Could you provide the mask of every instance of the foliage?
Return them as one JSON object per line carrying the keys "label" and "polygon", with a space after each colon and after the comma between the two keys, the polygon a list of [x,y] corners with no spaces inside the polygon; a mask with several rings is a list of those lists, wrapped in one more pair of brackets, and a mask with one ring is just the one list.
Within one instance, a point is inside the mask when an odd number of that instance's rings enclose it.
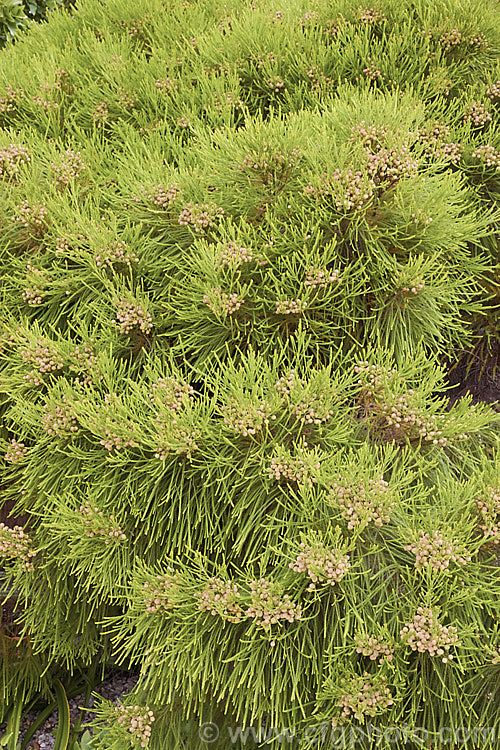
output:
{"label": "foliage", "polygon": [[44,669],[70,669],[111,660],[141,673],[138,686],[120,707],[98,700],[92,748],[203,748],[208,740],[200,729],[211,721],[220,734],[216,747],[265,747],[281,742],[274,729],[293,727],[301,747],[315,747],[310,729],[424,727],[434,742],[441,728],[495,727],[498,719],[498,561],[500,474],[499,413],[466,397],[449,406],[440,358],[459,348],[472,351],[479,330],[496,331],[499,286],[498,11],[489,3],[384,2],[369,8],[346,2],[292,3],[284,11],[267,2],[229,4],[114,0],[101,5],[87,1],[73,15],[57,13],[1,55],[0,80],[0,239],[0,393],[3,496],[31,518],[25,530],[0,527],[0,552],[8,585],[23,606],[14,626],[20,643],[29,643],[32,683],[3,675],[5,705],[14,706],[21,684],[29,700]]}
{"label": "foliage", "polygon": [[64,3],[68,3],[68,0],[1,0],[0,5],[0,47],[11,41],[23,30],[28,29],[33,21],[42,21],[46,19],[48,13]]}

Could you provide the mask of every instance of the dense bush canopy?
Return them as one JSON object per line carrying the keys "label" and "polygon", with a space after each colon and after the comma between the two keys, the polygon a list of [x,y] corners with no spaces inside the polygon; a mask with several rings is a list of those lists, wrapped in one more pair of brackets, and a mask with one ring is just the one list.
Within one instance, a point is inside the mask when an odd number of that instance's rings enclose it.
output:
{"label": "dense bush canopy", "polygon": [[5,627],[1,635],[9,652],[1,680],[5,711],[15,698],[48,688],[51,673],[101,661],[140,669],[139,685],[121,710],[102,702],[98,712],[97,748],[203,748],[202,722],[216,722],[220,738],[214,748],[264,746],[259,740],[234,739],[233,729],[294,727],[303,747],[317,747],[310,727],[424,727],[431,739],[442,727],[489,728],[498,723],[500,692],[499,608],[500,470],[497,411],[466,398],[447,404],[442,358],[498,338],[499,38],[498,11],[487,2],[384,1],[372,6],[349,2],[232,2],[88,1],[71,14],[61,9],[0,56],[0,341],[3,497],[31,519],[26,529],[0,527],[0,547],[7,583],[22,604],[15,627],[16,653]]}

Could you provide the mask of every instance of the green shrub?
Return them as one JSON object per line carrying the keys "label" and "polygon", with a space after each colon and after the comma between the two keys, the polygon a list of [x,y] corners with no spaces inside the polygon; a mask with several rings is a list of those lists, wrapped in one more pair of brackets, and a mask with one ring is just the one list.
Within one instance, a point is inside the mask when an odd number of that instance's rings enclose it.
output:
{"label": "green shrub", "polygon": [[[339,747],[334,732],[422,726],[434,742],[444,727],[468,731],[495,726],[498,720],[499,612],[498,550],[500,505],[499,416],[492,408],[464,398],[449,407],[441,358],[477,345],[478,335],[496,337],[498,292],[499,97],[498,14],[488,3],[384,3],[371,8],[345,2],[276,8],[271,4],[140,1],[133,6],[117,0],[102,5],[84,1],[74,15],[56,14],[0,56],[0,176],[7,189],[0,194],[1,394],[4,497],[30,516],[29,529],[0,529],[0,551],[9,584],[24,605],[14,633],[45,664],[80,670],[98,659],[140,671],[138,687],[120,708],[98,701],[93,746],[110,750],[133,748],[264,747],[276,728],[294,727],[303,747],[314,747],[317,726],[328,732],[327,747]],[[27,699],[40,685],[4,679],[5,707],[21,694]],[[412,734],[404,747],[420,747]]]}
{"label": "green shrub", "polygon": [[10,41],[21,31],[29,28],[33,21],[42,21],[46,19],[48,12],[67,2],[67,0],[1,0],[0,5],[0,47],[3,47],[6,43]]}

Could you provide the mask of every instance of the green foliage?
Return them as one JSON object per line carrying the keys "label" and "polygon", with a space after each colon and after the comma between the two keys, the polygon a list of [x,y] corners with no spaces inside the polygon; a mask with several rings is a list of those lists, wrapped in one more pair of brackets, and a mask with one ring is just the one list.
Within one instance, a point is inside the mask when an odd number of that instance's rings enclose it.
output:
{"label": "green foliage", "polygon": [[63,4],[68,2],[68,0],[1,0],[0,5],[0,47],[14,39],[19,32],[30,27],[33,21],[39,22],[45,20],[48,13]]}
{"label": "green foliage", "polygon": [[[483,329],[495,336],[499,291],[498,11],[488,3],[384,2],[368,8],[347,1],[289,4],[284,11],[267,2],[230,4],[113,0],[104,4],[84,1],[74,15],[56,13],[0,56],[0,218],[0,400],[3,497],[31,519],[25,530],[0,527],[0,548],[7,584],[23,606],[14,626],[18,644],[30,644],[26,670],[3,669],[4,705],[13,706],[23,685],[29,700],[44,674],[110,662],[140,671],[138,686],[118,707],[99,699],[91,747],[113,750],[137,747],[202,749],[204,722],[215,722],[221,735],[215,747],[269,747],[272,728],[393,726],[425,727],[435,740],[441,727],[492,727],[498,720],[500,457],[498,412],[464,397],[449,407],[440,357],[472,348]],[[255,733],[235,739],[236,728]]]}

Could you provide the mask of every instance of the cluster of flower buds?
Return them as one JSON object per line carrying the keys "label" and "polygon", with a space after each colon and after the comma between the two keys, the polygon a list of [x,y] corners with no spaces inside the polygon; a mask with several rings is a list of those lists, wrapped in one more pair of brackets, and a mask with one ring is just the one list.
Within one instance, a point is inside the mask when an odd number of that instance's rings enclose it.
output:
{"label": "cluster of flower buds", "polygon": [[166,78],[155,80],[155,85],[159,92],[163,94],[168,94],[173,91],[178,91],[178,84],[176,80],[169,77]]}
{"label": "cluster of flower buds", "polygon": [[[272,184],[276,178],[283,178],[287,173],[289,169],[293,168],[302,157],[301,149],[295,148],[290,153],[285,153],[279,149],[271,150],[269,143],[264,142],[261,154],[250,153],[245,156],[242,163],[237,166],[240,171],[252,170],[256,173],[263,184]],[[277,92],[284,85],[282,81],[277,87]],[[280,82],[279,78],[274,80]],[[274,88],[270,81],[270,86]]]}
{"label": "cluster of flower buds", "polygon": [[125,89],[120,87],[118,91],[118,102],[123,110],[131,110],[136,106],[137,102],[137,96],[135,92],[130,92]]}
{"label": "cluster of flower buds", "polygon": [[306,271],[306,277],[304,283],[305,286],[311,288],[325,288],[328,284],[339,281],[339,272],[337,269],[330,271],[327,269],[319,269],[311,268]]}
{"label": "cluster of flower buds", "polygon": [[[363,721],[367,715],[371,717],[383,712],[394,703],[392,695],[386,683],[386,679],[380,676],[375,681],[372,675],[365,672],[364,675],[345,678],[341,683],[342,694],[337,704],[341,711],[340,720],[346,719],[352,716],[358,721]],[[334,719],[332,724],[336,725],[338,719]]]}
{"label": "cluster of flower buds", "polygon": [[345,171],[341,171],[337,169],[332,174],[331,180],[332,194],[328,189],[324,192],[331,194],[335,205],[338,211],[359,211],[369,202],[373,195],[375,187],[374,181],[363,171],[349,169]]}
{"label": "cluster of flower buds", "polygon": [[155,402],[157,400],[171,410],[177,412],[190,401],[194,399],[194,389],[191,385],[172,376],[169,376],[165,378],[161,378],[153,383],[151,388],[150,397],[151,401]]}
{"label": "cluster of flower buds", "polygon": [[127,731],[131,736],[130,740],[134,748],[146,748],[149,744],[152,730],[151,725],[155,719],[154,714],[147,706],[127,706],[119,705],[114,707],[115,714],[117,723]]}
{"label": "cluster of flower buds", "polygon": [[16,212],[11,220],[20,224],[32,234],[37,237],[41,236],[45,233],[47,226],[48,209],[42,204],[31,204],[27,199],[21,204],[16,207]]}
{"label": "cluster of flower buds", "polygon": [[207,585],[199,595],[199,610],[220,616],[225,620],[234,623],[238,623],[244,618],[244,612],[239,603],[240,597],[240,593],[237,585],[230,581],[225,581],[218,578],[213,578],[208,581]]}
{"label": "cluster of flower buds", "polygon": [[23,290],[22,295],[23,300],[30,306],[34,307],[42,304],[45,290],[39,287],[28,287]]}
{"label": "cluster of flower buds", "polygon": [[436,531],[432,533],[421,531],[416,542],[405,546],[404,549],[411,552],[416,555],[415,567],[419,569],[429,566],[436,570],[444,570],[449,567],[450,561],[463,565],[470,561],[472,557],[462,554],[463,551],[457,543],[445,539],[441,533]]}
{"label": "cluster of flower buds", "polygon": [[214,107],[218,112],[222,112],[225,110],[241,109],[244,105],[243,100],[239,97],[230,92],[226,92],[222,98],[218,94],[217,92],[213,92],[214,103]]}
{"label": "cluster of flower buds", "polygon": [[260,266],[265,265],[268,261],[261,256],[256,254],[250,249],[238,245],[232,241],[230,241],[220,246],[219,252],[216,261],[219,268],[236,268],[246,263],[256,262]]}
{"label": "cluster of flower buds", "polygon": [[367,656],[373,661],[378,660],[381,665],[384,661],[391,661],[394,653],[394,648],[383,640],[383,638],[376,636],[362,635],[360,634],[355,636],[356,652],[365,656]]}
{"label": "cluster of flower buds", "polygon": [[[159,184],[147,191],[142,185],[141,190],[143,198],[148,202],[161,208],[166,208],[172,205],[175,201],[181,190],[175,185],[171,184],[166,187]],[[133,199],[138,202],[142,199],[137,197]]]}
{"label": "cluster of flower buds", "polygon": [[476,505],[480,515],[480,520],[479,527],[483,533],[485,540],[496,545],[500,545],[500,489],[490,487],[480,498],[476,500]]}
{"label": "cluster of flower buds", "polygon": [[461,32],[456,28],[451,29],[443,32],[439,38],[438,42],[442,47],[445,53],[451,49],[460,45],[463,40],[463,36]]}
{"label": "cluster of flower buds", "polygon": [[356,16],[356,20],[360,23],[365,25],[369,25],[383,23],[387,21],[386,17],[381,10],[375,7],[362,8],[360,7],[357,11]]}
{"label": "cluster of flower buds", "polygon": [[178,223],[182,226],[190,226],[197,234],[206,229],[214,226],[216,221],[224,216],[224,212],[222,208],[217,206],[213,203],[197,204],[193,204],[189,202],[181,212],[178,218]]}
{"label": "cluster of flower buds", "polygon": [[69,92],[71,89],[70,78],[70,74],[66,70],[62,69],[56,69],[54,75],[54,82],[53,86],[54,90],[59,91],[64,91]]}
{"label": "cluster of flower buds", "polygon": [[250,593],[251,603],[245,613],[246,616],[254,619],[259,626],[268,630],[281,619],[290,622],[301,619],[301,610],[300,606],[291,601],[290,597],[283,593],[279,584],[261,578],[250,582]]}
{"label": "cluster of flower buds", "polygon": [[500,647],[499,647],[495,649],[493,657],[491,661],[492,665],[500,665]]}
{"label": "cluster of flower buds", "polygon": [[285,85],[283,80],[278,76],[272,76],[268,81],[268,85],[275,93],[279,93],[284,86]]}
{"label": "cluster of flower buds", "polygon": [[21,526],[16,526],[12,528],[7,527],[4,523],[0,523],[0,558],[10,558],[16,564],[28,571],[32,571],[34,567],[33,559],[37,553],[33,548],[33,543],[31,537],[25,532]]}
{"label": "cluster of flower buds", "polygon": [[295,561],[289,563],[289,567],[297,573],[307,573],[312,582],[307,589],[311,591],[315,590],[317,584],[327,584],[332,586],[341,581],[351,567],[348,555],[344,555],[338,550],[332,549],[328,549],[319,544],[309,546],[303,542],[300,544],[301,550]]}
{"label": "cluster of flower buds", "polygon": [[[409,286],[403,285],[399,287],[399,291],[404,295],[410,295],[415,296],[419,294],[424,288],[425,284],[422,280],[418,279],[412,279],[411,284],[413,285]],[[398,279],[396,283],[399,284],[401,283],[401,279]]]}
{"label": "cluster of flower buds", "polygon": [[381,148],[387,136],[387,129],[379,126],[368,124],[363,120],[351,128],[350,142],[360,142],[369,153],[374,153]]}
{"label": "cluster of flower buds", "polygon": [[278,393],[286,397],[290,396],[292,392],[296,387],[297,385],[302,384],[302,380],[297,380],[294,368],[285,375],[279,378],[275,385],[275,387]]}
{"label": "cluster of flower buds", "polygon": [[208,293],[203,296],[203,303],[207,305],[214,314],[220,317],[225,317],[234,313],[244,304],[245,300],[236,293],[227,293],[222,291],[219,287],[215,287]]}
{"label": "cluster of flower buds", "polygon": [[22,293],[23,300],[30,306],[38,306],[42,303],[46,290],[51,281],[50,277],[47,277],[44,271],[35,267],[28,261],[27,270],[35,284],[25,288]]}
{"label": "cluster of flower buds", "polygon": [[276,302],[276,314],[282,314],[286,315],[293,314],[299,314],[303,312],[307,309],[307,303],[299,299],[293,300],[282,300]]}
{"label": "cluster of flower buds", "polygon": [[463,150],[462,146],[458,143],[450,141],[450,130],[447,126],[440,124],[435,124],[431,127],[426,129],[420,129],[418,133],[420,142],[424,145],[423,155],[427,160],[448,161],[455,164],[459,162],[462,156]]}
{"label": "cluster of flower buds", "polygon": [[101,128],[104,123],[109,117],[109,111],[108,106],[106,102],[102,101],[97,104],[92,113],[93,119],[97,126]]}
{"label": "cluster of flower buds", "polygon": [[151,314],[145,311],[143,307],[138,302],[130,302],[122,298],[119,302],[115,323],[118,327],[121,333],[128,334],[137,329],[145,333],[151,332],[153,325]]}
{"label": "cluster of flower buds", "polygon": [[74,381],[76,385],[90,385],[92,382],[92,374],[96,372],[98,363],[98,358],[92,347],[85,345],[76,345],[70,356],[72,361],[69,366],[70,371],[78,373]]}
{"label": "cluster of flower buds", "polygon": [[14,110],[18,102],[24,98],[24,91],[21,89],[13,89],[11,86],[7,85],[5,89],[5,95],[0,98],[0,113],[10,112]]}
{"label": "cluster of flower buds", "polygon": [[98,506],[92,506],[90,501],[86,501],[78,508],[77,512],[83,523],[85,536],[92,538],[100,537],[104,539],[106,546],[112,543],[117,544],[126,539],[126,536],[116,521],[114,515],[109,516],[105,516],[103,511],[99,510]]}
{"label": "cluster of flower buds", "polygon": [[283,480],[288,483],[311,485],[316,481],[314,473],[319,470],[321,466],[320,462],[314,460],[313,456],[306,453],[305,449],[298,448],[296,454],[292,455],[282,449],[278,455],[273,457],[268,468],[268,475],[270,479]]}
{"label": "cluster of flower buds", "polygon": [[60,355],[43,340],[39,339],[36,344],[25,349],[20,350],[20,354],[23,361],[34,368],[27,374],[23,378],[34,385],[41,385],[43,382],[43,375],[55,373],[63,368],[64,364]]}
{"label": "cluster of flower buds", "polygon": [[375,67],[373,61],[369,60],[369,64],[362,70],[363,74],[370,80],[375,81],[382,78],[382,73],[379,69]]}
{"label": "cluster of flower buds", "polygon": [[174,605],[172,594],[174,591],[179,589],[180,584],[179,577],[174,572],[172,568],[168,568],[166,573],[158,574],[154,581],[146,581],[143,585],[143,589],[145,608],[148,613],[155,613],[161,610],[170,610]]}
{"label": "cluster of flower buds", "polygon": [[489,167],[494,167],[496,171],[500,171],[500,150],[495,149],[491,144],[487,144],[478,148],[472,153],[472,157],[477,159],[483,162]]}
{"label": "cluster of flower buds", "polygon": [[396,372],[395,368],[388,369],[380,365],[375,364],[371,364],[367,361],[359,361],[354,368],[354,373],[362,377],[357,382],[358,385],[367,387],[367,392],[373,395],[382,389],[390,379]]}
{"label": "cluster of flower buds", "polygon": [[7,448],[5,455],[5,460],[14,463],[19,463],[22,461],[28,450],[24,443],[18,441],[12,438],[9,445]]}
{"label": "cluster of flower buds", "polygon": [[272,406],[268,403],[263,401],[257,404],[251,402],[243,404],[235,399],[231,399],[229,403],[222,406],[221,411],[224,422],[229,429],[239,433],[245,437],[254,435],[272,420],[276,418],[272,413]]}
{"label": "cluster of flower buds", "polygon": [[486,91],[486,95],[490,100],[500,99],[500,80],[499,80],[489,86]]}
{"label": "cluster of flower buds", "polygon": [[130,268],[132,263],[138,263],[139,259],[132,250],[130,250],[125,241],[112,241],[109,245],[103,248],[100,248],[99,253],[95,254],[94,258],[97,266],[104,267],[113,268],[115,264],[123,264]]}
{"label": "cluster of flower buds", "polygon": [[332,482],[328,495],[328,500],[340,508],[341,513],[348,522],[348,529],[352,529],[359,525],[373,522],[375,526],[379,527],[390,521],[390,514],[394,506],[394,500],[388,484],[382,477],[368,479],[367,483],[358,482],[353,484],[344,481]]}
{"label": "cluster of flower buds", "polygon": [[164,461],[168,455],[174,454],[181,455],[183,454],[190,458],[192,453],[197,450],[199,446],[197,441],[201,438],[201,430],[179,426],[174,419],[168,424],[157,420],[156,424],[158,431],[157,437],[158,443],[157,451],[154,457]]}
{"label": "cluster of flower buds", "polygon": [[331,419],[334,413],[327,403],[327,394],[322,393],[318,394],[307,394],[302,397],[299,402],[294,405],[292,411],[295,416],[302,424],[313,425],[318,425]]}
{"label": "cluster of flower buds", "polygon": [[409,152],[408,146],[403,146],[399,149],[391,148],[381,148],[374,153],[367,153],[366,160],[366,165],[368,174],[375,185],[387,182],[393,184],[404,178],[416,176],[418,172],[418,160],[413,157]]}
{"label": "cluster of flower buds", "polygon": [[492,120],[492,116],[483,102],[476,101],[471,104],[466,106],[463,117],[464,121],[469,122],[478,127],[484,126],[488,122]]}
{"label": "cluster of flower buds", "polygon": [[453,656],[448,653],[451,646],[460,644],[456,627],[452,626],[445,627],[440,624],[431,609],[422,607],[418,607],[415,615],[412,621],[406,623],[400,632],[401,639],[414,651],[421,653],[427,652],[432,656],[441,656],[444,664],[453,659]]}
{"label": "cluster of flower buds", "polygon": [[0,149],[0,177],[5,177],[12,178],[17,176],[22,165],[27,165],[31,160],[29,149],[25,147],[11,144],[6,149]]}
{"label": "cluster of flower buds", "polygon": [[52,85],[48,82],[39,84],[40,93],[32,97],[34,102],[46,112],[52,110],[56,110],[59,108],[59,104],[54,98],[54,94],[60,87]]}
{"label": "cluster of flower buds", "polygon": [[105,437],[98,442],[108,451],[117,450],[121,450],[128,447],[137,447],[136,443],[132,438],[126,439],[116,431],[116,427],[121,430],[123,427],[123,423],[114,422],[108,418],[106,421],[107,426],[104,430]]}
{"label": "cluster of flower buds", "polygon": [[79,431],[79,428],[75,412],[67,402],[63,395],[61,404],[45,404],[41,420],[41,428],[50,436],[55,436],[63,439],[67,439]]}
{"label": "cluster of flower buds", "polygon": [[333,87],[334,83],[333,79],[328,76],[317,66],[313,65],[312,67],[308,68],[306,73],[312,84],[311,89],[313,94],[318,94]]}
{"label": "cluster of flower buds", "polygon": [[79,177],[86,167],[80,152],[76,152],[68,148],[57,163],[52,163],[52,167],[54,174],[54,178],[53,183],[58,187],[66,187],[73,181]]}
{"label": "cluster of flower buds", "polygon": [[[443,430],[439,428],[435,417],[425,418],[417,408],[411,405],[414,392],[411,388],[407,393],[392,399],[390,403],[385,403],[380,405],[381,412],[384,416],[387,425],[398,433],[405,434],[411,439],[420,438],[435,445],[445,447],[448,443],[448,439],[443,434]],[[467,437],[466,434],[461,434],[456,437],[459,439]]]}
{"label": "cluster of flower buds", "polygon": [[426,227],[432,223],[433,219],[431,216],[427,216],[422,208],[415,209],[415,211],[411,213],[411,219],[415,225],[421,225],[424,227]]}

